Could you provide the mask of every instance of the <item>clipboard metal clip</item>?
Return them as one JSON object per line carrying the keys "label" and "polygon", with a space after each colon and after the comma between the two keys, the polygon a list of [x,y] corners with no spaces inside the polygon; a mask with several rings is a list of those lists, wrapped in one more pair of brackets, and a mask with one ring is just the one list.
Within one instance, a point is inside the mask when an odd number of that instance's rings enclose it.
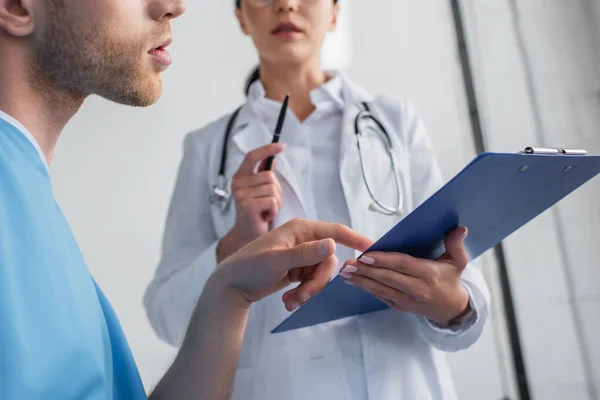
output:
{"label": "clipboard metal clip", "polygon": [[587,155],[587,151],[582,149],[566,149],[552,148],[532,147],[528,147],[524,150],[519,152],[519,154],[542,155],[570,155],[583,156]]}

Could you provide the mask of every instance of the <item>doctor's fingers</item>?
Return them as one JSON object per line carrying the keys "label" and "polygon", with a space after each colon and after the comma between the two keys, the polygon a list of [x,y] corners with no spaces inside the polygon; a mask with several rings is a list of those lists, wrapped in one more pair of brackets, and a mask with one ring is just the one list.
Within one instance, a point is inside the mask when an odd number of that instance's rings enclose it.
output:
{"label": "doctor's fingers", "polygon": [[263,160],[271,156],[281,153],[284,149],[285,145],[281,143],[275,144],[269,144],[258,148],[247,153],[238,170],[234,176],[235,177],[245,176],[254,174],[256,168],[259,163]]}
{"label": "doctor's fingers", "polygon": [[437,278],[436,270],[429,260],[419,259],[403,253],[383,252],[372,252],[364,255],[358,260],[365,264],[396,271],[417,278],[422,279],[430,283],[436,280]]}
{"label": "doctor's fingers", "polygon": [[419,315],[423,315],[422,314],[418,312],[417,308],[411,305],[407,304],[399,304],[391,300],[385,299],[380,297],[374,296],[375,297],[382,302],[392,309],[397,310],[395,311],[407,312]]}
{"label": "doctor's fingers", "polygon": [[350,285],[361,289],[383,301],[388,305],[392,303],[396,306],[391,308],[394,308],[403,311],[416,311],[421,307],[421,303],[415,300],[403,292],[367,277],[357,275],[345,281]]}
{"label": "doctor's fingers", "polygon": [[304,220],[299,218],[295,218],[282,226],[285,227],[285,231],[292,235],[296,243],[300,243],[309,241],[329,238],[333,239],[335,242],[351,248],[355,250],[363,252],[371,246],[373,241],[368,238],[354,231],[350,228],[341,224]]}
{"label": "doctor's fingers", "polygon": [[363,276],[390,287],[406,294],[416,301],[422,302],[431,300],[432,291],[431,286],[423,280],[390,269],[371,266],[362,263],[356,260],[349,260],[340,271],[340,275],[347,280],[351,280],[356,276]]}
{"label": "doctor's fingers", "polygon": [[279,213],[280,207],[280,200],[273,196],[257,198],[247,198],[243,199],[238,202],[238,207],[242,208],[247,214],[262,214],[268,212],[270,216],[275,216]]}
{"label": "doctor's fingers", "polygon": [[282,198],[281,193],[275,184],[267,184],[265,185],[259,186],[241,189],[234,193],[234,197],[239,201],[245,199],[251,199],[267,197],[275,197],[278,201],[278,202],[281,207]]}
{"label": "doctor's fingers", "polygon": [[439,260],[444,261],[450,261],[457,268],[461,271],[465,269],[468,263],[469,259],[468,255],[464,246],[464,241],[467,236],[469,230],[465,227],[458,227],[448,233],[445,237],[445,243],[444,241],[446,252]]}
{"label": "doctor's fingers", "polygon": [[234,178],[232,181],[231,188],[232,192],[236,192],[238,190],[250,187],[253,187],[271,184],[275,185],[280,193],[282,194],[281,186],[274,172],[269,171],[265,171],[256,174]]}

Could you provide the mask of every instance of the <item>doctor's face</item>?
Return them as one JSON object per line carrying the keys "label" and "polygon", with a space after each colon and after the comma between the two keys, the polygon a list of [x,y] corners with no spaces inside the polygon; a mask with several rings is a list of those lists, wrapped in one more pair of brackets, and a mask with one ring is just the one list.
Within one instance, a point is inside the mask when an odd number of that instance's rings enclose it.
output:
{"label": "doctor's face", "polygon": [[280,64],[300,63],[320,56],[322,45],[328,32],[333,31],[336,26],[339,7],[333,0],[241,0],[240,7],[235,10],[242,30],[245,34],[250,35],[257,49],[261,59]]}
{"label": "doctor's face", "polygon": [[185,11],[184,0],[39,0],[35,6],[33,29],[31,37],[32,42],[31,79],[34,84],[51,85],[68,93],[79,95],[95,94],[119,103],[135,106],[147,106],[157,101],[162,89],[160,74],[170,63],[170,54],[164,49],[171,41],[170,21]]}

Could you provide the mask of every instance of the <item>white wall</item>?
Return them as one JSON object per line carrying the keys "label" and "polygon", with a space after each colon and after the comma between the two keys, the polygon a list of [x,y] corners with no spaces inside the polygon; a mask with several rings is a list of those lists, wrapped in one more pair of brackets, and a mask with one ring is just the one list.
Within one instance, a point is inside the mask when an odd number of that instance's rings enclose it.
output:
{"label": "white wall", "polygon": [[[498,0],[488,1],[466,0],[479,99],[482,107],[488,144],[494,150],[515,151],[529,145],[584,148],[593,154],[600,154],[600,111],[598,49],[594,36],[595,29],[587,0],[531,0],[519,2]],[[533,399],[597,399],[600,394],[600,347],[597,340],[600,327],[600,269],[596,254],[600,225],[600,179],[596,179],[566,199],[557,207],[539,217],[507,240],[506,249],[517,306],[517,313],[524,342],[525,361]]]}
{"label": "white wall", "polygon": [[[147,387],[152,388],[171,360],[175,352],[157,340],[147,322],[140,299],[158,261],[163,225],[185,133],[230,110],[243,101],[242,84],[256,59],[251,43],[238,32],[230,1],[205,2],[189,1],[187,14],[174,25],[175,41],[171,48],[176,62],[164,76],[165,90],[160,103],[148,109],[129,109],[95,98],[90,99],[62,136],[52,169],[54,190],[74,230],[92,272],[112,302],[122,322]],[[528,0],[528,46],[536,52],[536,64],[542,80],[535,83],[541,91],[540,115],[534,114],[527,89],[526,78],[516,45],[508,1],[495,0],[477,1],[466,1],[478,83],[488,140],[493,150],[516,150],[535,141],[536,119],[547,122],[548,138],[600,152],[595,97],[584,90],[592,79],[592,67],[579,72],[577,60],[591,51],[589,42],[579,43],[584,33],[575,30],[563,38],[564,24],[579,24],[577,11],[567,7],[585,0],[553,1],[541,22],[536,20],[543,0]],[[352,37],[350,74],[370,90],[396,97],[407,96],[414,101],[427,123],[447,179],[475,156],[448,1],[375,0],[352,2]],[[600,197],[600,182],[596,181],[556,214],[547,214],[509,240],[509,259],[518,295],[518,313],[527,342],[526,360],[535,384],[535,398],[547,400],[559,392],[563,398],[587,399],[581,390],[584,371],[566,299],[574,296],[564,285],[565,269],[555,228],[558,220],[564,221],[569,265],[579,267],[576,280],[583,293],[577,306],[589,313],[599,304],[587,300],[600,298],[593,279],[600,283],[590,243],[578,241],[598,236],[599,208],[592,200]],[[491,321],[481,341],[473,349],[450,357],[461,400],[498,399],[503,394],[514,394],[494,264],[488,257],[483,266],[495,294]],[[589,343],[600,324],[597,311],[596,318],[589,318],[587,336]],[[560,53],[566,51],[571,61],[561,60]],[[593,357],[600,360],[596,344]],[[548,52],[555,52],[547,66]],[[582,134],[561,139],[575,131]],[[595,374],[600,376],[597,360]],[[554,365],[548,365],[546,353]],[[565,223],[567,217],[575,222]]]}

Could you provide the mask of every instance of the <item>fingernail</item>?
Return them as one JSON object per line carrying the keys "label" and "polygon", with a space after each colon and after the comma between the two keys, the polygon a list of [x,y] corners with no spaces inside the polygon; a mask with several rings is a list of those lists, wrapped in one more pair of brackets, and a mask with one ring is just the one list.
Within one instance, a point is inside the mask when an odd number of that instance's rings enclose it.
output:
{"label": "fingernail", "polygon": [[291,304],[291,311],[295,311],[296,309],[300,307],[301,304],[296,302],[295,302]]}
{"label": "fingernail", "polygon": [[325,256],[329,253],[329,247],[328,245],[329,241],[327,240],[322,240],[320,243],[320,247],[319,252],[320,250],[320,255]]}
{"label": "fingernail", "polygon": [[356,273],[358,270],[358,268],[356,266],[352,265],[346,265],[343,269],[344,272],[352,273]]}
{"label": "fingernail", "polygon": [[339,275],[345,278],[351,278],[355,275],[352,275],[358,271],[358,268],[352,265],[347,265],[340,271]]}
{"label": "fingernail", "polygon": [[310,294],[306,293],[305,293],[301,295],[301,300],[302,304],[306,303],[310,298],[311,297]]}
{"label": "fingernail", "polygon": [[461,237],[461,241],[463,241],[467,238],[468,234],[468,230],[465,226],[464,231]]}
{"label": "fingernail", "polygon": [[345,280],[344,282],[350,286],[355,286],[354,282],[353,282],[349,280]]}
{"label": "fingernail", "polygon": [[363,256],[359,258],[359,261],[365,264],[369,265],[373,265],[375,262],[376,261],[372,258],[365,256]]}
{"label": "fingernail", "polygon": [[281,143],[279,143],[276,145],[276,149],[279,150],[284,150],[285,148],[285,144]]}

